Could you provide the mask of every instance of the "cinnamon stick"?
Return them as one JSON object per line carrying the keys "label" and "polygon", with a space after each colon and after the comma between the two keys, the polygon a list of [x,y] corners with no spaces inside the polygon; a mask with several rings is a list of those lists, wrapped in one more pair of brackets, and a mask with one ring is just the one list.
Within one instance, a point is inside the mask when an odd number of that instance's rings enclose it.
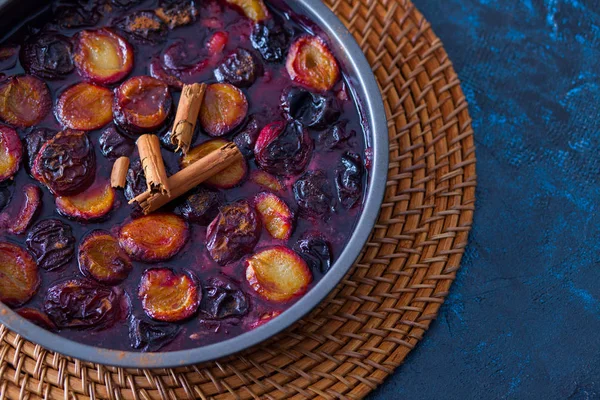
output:
{"label": "cinnamon stick", "polygon": [[226,168],[243,157],[237,146],[233,143],[229,143],[212,152],[175,174],[168,178],[168,183],[171,189],[171,196],[164,194],[147,191],[133,199],[129,203],[137,202],[141,207],[144,213],[147,214],[157,210],[172,200],[186,193],[198,185]]}
{"label": "cinnamon stick", "polygon": [[157,192],[169,196],[170,190],[165,167],[161,152],[159,139],[158,136],[150,134],[146,134],[139,137],[137,142],[140,158],[147,183],[148,190],[153,193]]}
{"label": "cinnamon stick", "polygon": [[117,159],[114,164],[111,174],[111,186],[114,188],[124,188],[126,184],[126,177],[130,163],[129,157],[124,156]]}
{"label": "cinnamon stick", "polygon": [[201,84],[195,83],[190,85],[184,85],[179,102],[171,136],[171,143],[177,146],[176,152],[180,150],[185,156],[190,148],[198,116],[204,97],[207,85],[203,83]]}

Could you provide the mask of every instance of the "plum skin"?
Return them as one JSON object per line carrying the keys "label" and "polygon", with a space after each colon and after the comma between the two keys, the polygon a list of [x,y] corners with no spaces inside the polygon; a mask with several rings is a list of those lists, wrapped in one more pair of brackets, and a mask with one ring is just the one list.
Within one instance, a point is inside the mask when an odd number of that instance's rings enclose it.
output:
{"label": "plum skin", "polygon": [[23,67],[27,72],[46,79],[56,79],[71,73],[75,67],[73,62],[72,45],[69,38],[59,34],[49,33],[45,33],[36,35],[28,40],[22,47],[20,57]]}
{"label": "plum skin", "polygon": [[0,301],[11,307],[17,307],[29,301],[36,293],[41,283],[41,278],[39,274],[37,265],[35,260],[29,252],[17,245],[8,242],[0,241]]}
{"label": "plum skin", "polygon": [[13,177],[17,173],[22,159],[23,153],[22,144],[16,131],[8,126],[0,126],[0,182],[4,181]]}
{"label": "plum skin", "polygon": [[75,239],[70,226],[57,219],[52,218],[37,222],[30,230],[27,236],[26,242],[27,248],[35,258],[39,267],[49,271],[56,270],[66,265],[72,261],[75,251]]}
{"label": "plum skin", "polygon": [[19,206],[18,210],[11,206],[8,210],[3,212],[0,215],[0,228],[4,227],[11,233],[17,235],[23,234],[27,229],[36,215],[42,203],[42,192],[38,186],[31,184],[27,184],[22,187],[23,197],[22,203],[17,206]]}
{"label": "plum skin", "polygon": [[312,140],[309,136],[307,130],[298,123],[289,123],[282,121],[275,121],[263,128],[260,133],[255,145],[254,152],[256,161],[261,168],[267,172],[275,175],[290,176],[297,175],[303,171],[310,161],[314,144]]}

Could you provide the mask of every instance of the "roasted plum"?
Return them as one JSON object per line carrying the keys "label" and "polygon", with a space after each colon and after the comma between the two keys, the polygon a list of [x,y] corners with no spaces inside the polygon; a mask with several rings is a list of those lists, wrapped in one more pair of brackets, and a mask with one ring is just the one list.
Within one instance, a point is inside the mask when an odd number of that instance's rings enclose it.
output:
{"label": "roasted plum", "polygon": [[329,150],[340,148],[343,144],[348,142],[348,140],[356,135],[356,131],[346,129],[346,121],[342,121],[332,126],[328,129],[320,133],[319,136],[318,141],[321,146]]}
{"label": "roasted plum", "polygon": [[281,314],[281,312],[279,311],[270,311],[272,312],[267,312],[262,314],[257,320],[251,322],[248,326],[250,330],[255,329],[263,325],[272,320]]}
{"label": "roasted plum", "polygon": [[101,283],[110,285],[117,284],[126,279],[132,268],[132,264],[130,258],[120,246],[118,240],[107,231],[95,230],[88,234],[79,245],[78,254],[79,267],[82,273],[86,276],[94,279]]}
{"label": "roasted plum", "polygon": [[58,132],[52,129],[46,128],[35,128],[26,134],[24,140],[27,153],[27,167],[31,173],[35,159],[43,145],[46,142],[53,138]]}
{"label": "roasted plum", "polygon": [[250,180],[256,184],[266,189],[268,189],[274,192],[281,192],[284,187],[281,181],[276,177],[264,171],[260,170],[254,170],[250,176]]}
{"label": "roasted plum", "polygon": [[102,0],[60,0],[53,3],[52,7],[56,21],[59,27],[65,29],[71,29],[92,26],[98,23],[101,17],[101,12],[100,8]]}
{"label": "roasted plum", "polygon": [[146,262],[158,262],[167,260],[173,257],[183,248],[187,241],[189,236],[189,229],[187,223],[180,217],[174,214],[156,213],[136,219],[124,225],[120,230],[119,237],[120,245],[133,259]]}
{"label": "roasted plum", "polygon": [[126,315],[127,309],[127,302],[121,288],[101,286],[92,281],[81,279],[73,279],[55,284],[49,288],[44,300],[44,311],[59,328],[84,329],[103,329],[111,326]]}
{"label": "roasted plum", "polygon": [[42,192],[36,185],[30,184],[26,184],[22,189],[22,193],[14,196],[10,206],[5,211],[0,214],[0,228],[4,228],[9,232],[16,235],[20,235],[26,232],[40,208],[42,201]]}
{"label": "roasted plum", "polygon": [[263,298],[276,303],[288,301],[305,293],[312,280],[312,274],[306,263],[300,256],[290,249],[284,246],[275,246],[275,247],[264,249],[256,253],[246,260],[246,278],[250,286]]}
{"label": "roasted plum", "polygon": [[122,31],[130,38],[139,42],[152,44],[161,42],[165,39],[168,32],[168,28],[161,18],[158,17],[154,11],[145,10],[131,13],[115,22],[114,26]]}
{"label": "roasted plum", "polygon": [[26,319],[32,323],[47,330],[52,331],[58,330],[56,326],[49,318],[45,313],[35,308],[25,307],[20,309],[16,311],[20,316]]}
{"label": "roasted plum", "polygon": [[166,83],[170,87],[177,90],[181,90],[184,85],[183,81],[172,72],[166,70],[161,61],[158,57],[154,57],[150,63],[149,68],[149,73],[152,77],[160,80]]}
{"label": "roasted plum", "polygon": [[268,192],[262,192],[257,195],[254,200],[255,207],[262,221],[263,226],[272,237],[279,240],[288,240],[290,237],[293,230],[293,221],[294,217],[292,212],[284,201],[275,194]]}
{"label": "roasted plum", "polygon": [[167,268],[147,269],[141,279],[138,294],[141,299],[144,310],[148,316],[156,320],[167,322],[176,322],[188,319],[195,314],[199,306],[201,298],[201,293],[198,289],[198,284],[195,278],[190,272],[178,274]]}
{"label": "roasted plum", "polygon": [[54,33],[42,33],[32,37],[22,46],[20,57],[23,68],[29,73],[47,79],[55,79],[63,77],[73,71],[74,67],[72,49],[72,45],[68,37]]}
{"label": "roasted plum", "polygon": [[142,2],[142,0],[110,0],[110,3],[118,7],[124,8],[128,8],[138,4]]}
{"label": "roasted plum", "polygon": [[261,229],[260,220],[254,208],[247,201],[242,200],[223,207],[220,210],[219,214],[208,227],[207,232],[207,248],[212,259],[220,265],[224,265],[237,260],[254,249],[260,237]]}
{"label": "roasted plum", "polygon": [[9,124],[21,128],[29,127],[37,124],[43,120],[52,107],[52,101],[49,90],[46,84],[40,79],[30,75],[19,75],[11,77],[0,85],[0,119]]}
{"label": "roasted plum", "polygon": [[58,196],[56,199],[56,207],[58,212],[66,217],[81,221],[95,221],[104,218],[113,208],[115,201],[116,194],[109,182],[105,182],[94,185],[82,192],[75,195],[67,196]]}
{"label": "roasted plum", "polygon": [[262,56],[265,61],[273,63],[282,61],[287,53],[290,40],[294,32],[275,19],[269,19],[255,24],[251,36],[252,45]]}
{"label": "roasted plum", "polygon": [[237,284],[231,279],[223,275],[208,279],[203,285],[203,292],[200,310],[202,317],[210,319],[240,318],[247,314],[250,306],[248,298]]}
{"label": "roasted plum", "polygon": [[133,68],[134,60],[133,48],[124,38],[109,29],[103,28],[96,30],[85,30],[78,33],[75,39],[74,57],[74,61],[80,75],[85,79],[98,84],[110,84],[118,82],[127,76]]}
{"label": "roasted plum", "polygon": [[129,323],[129,333],[130,343],[132,348],[146,352],[154,352],[158,351],[163,347],[173,341],[182,329],[178,324],[151,322],[132,316]]}
{"label": "roasted plum", "polygon": [[306,130],[298,123],[288,123],[281,121],[276,121],[266,126],[262,129],[255,145],[254,151],[256,160],[259,166],[264,170],[272,174],[283,176],[292,176],[301,173],[307,166],[311,158],[313,147],[313,143]]}
{"label": "roasted plum", "polygon": [[229,40],[229,36],[227,32],[222,31],[218,31],[213,34],[206,42],[206,47],[210,56],[215,57],[219,56],[224,50],[227,45]]}
{"label": "roasted plum", "polygon": [[181,76],[183,74],[190,75],[202,71],[206,66],[206,60],[202,58],[202,56],[195,43],[191,43],[180,39],[181,40],[176,40],[166,48],[162,54],[162,64],[166,70],[173,74]]}
{"label": "roasted plum", "polygon": [[81,192],[89,187],[93,182],[95,176],[96,166],[95,154],[90,140],[86,132],[67,130],[59,133],[42,146],[34,162],[32,170],[33,176],[48,187],[53,194],[63,196],[73,195]]}
{"label": "roasted plum", "polygon": [[320,271],[323,275],[330,270],[333,260],[330,242],[322,235],[317,232],[309,232],[301,237],[294,246],[294,250],[304,259],[309,267],[314,271]]}
{"label": "roasted plum", "polygon": [[23,152],[22,144],[16,131],[8,126],[0,126],[0,182],[10,179],[17,173],[21,163]]}
{"label": "roasted plum", "polygon": [[260,133],[260,128],[258,120],[255,115],[251,115],[248,119],[248,121],[242,131],[241,131],[234,136],[233,141],[237,146],[241,153],[247,158],[254,157],[254,147],[257,139]]}
{"label": "roasted plum", "polygon": [[157,16],[165,22],[170,29],[180,26],[187,25],[195,21],[199,13],[194,0],[161,0],[159,3],[159,7],[155,11]]}
{"label": "roasted plum", "polygon": [[[245,159],[241,159],[235,162],[230,166],[205,181],[204,183],[213,187],[224,189],[232,188],[238,185],[243,181],[247,174],[248,167]],[[181,167],[185,168],[214,151],[229,143],[222,139],[214,139],[203,143],[193,148],[182,158]]]}
{"label": "roasted plum", "polygon": [[248,111],[248,102],[243,92],[233,85],[224,83],[217,83],[208,86],[201,108],[199,117],[201,125],[205,132],[214,137],[222,136],[230,132],[239,126],[245,118]]}
{"label": "roasted plum", "polygon": [[20,48],[20,46],[13,44],[8,44],[0,46],[0,70],[4,71],[13,68],[16,64]]}
{"label": "roasted plum", "polygon": [[100,150],[104,156],[111,160],[115,160],[123,156],[128,157],[133,153],[135,146],[133,141],[119,132],[114,126],[108,126],[102,133],[99,138]]}
{"label": "roasted plum", "polygon": [[331,187],[326,175],[322,170],[307,171],[303,176],[294,183],[293,188],[294,195],[301,214],[307,217],[316,218],[325,218],[335,211],[335,205]]}
{"label": "roasted plum", "polygon": [[132,160],[126,177],[126,184],[124,192],[126,198],[130,201],[136,197],[143,193],[147,190],[147,184],[141,162],[139,158],[135,158],[137,159]]}
{"label": "roasted plum", "polygon": [[183,202],[179,207],[179,211],[184,218],[190,222],[205,226],[209,224],[219,213],[219,208],[224,202],[224,195],[219,191],[205,187],[200,186],[185,197]]}
{"label": "roasted plum", "polygon": [[50,271],[56,270],[70,263],[73,259],[75,251],[75,238],[73,235],[71,227],[60,220],[52,218],[40,221],[33,226],[29,232],[26,241],[27,249],[32,253],[36,260],[38,266],[43,269]]}
{"label": "roasted plum", "polygon": [[346,152],[341,158],[336,170],[336,177],[335,179],[339,201],[347,210],[357,205],[362,195],[362,184],[364,173],[363,163],[361,158],[357,153]]}
{"label": "roasted plum", "polygon": [[294,87],[290,87],[283,91],[281,101],[283,110],[289,119],[299,121],[302,125],[316,129],[323,129],[336,122],[341,114],[341,110],[336,98],[334,96],[312,93],[302,89]]}
{"label": "roasted plum", "polygon": [[287,57],[286,64],[286,68],[292,80],[298,83],[316,91],[323,92],[330,90],[340,78],[339,68],[336,60],[325,43],[321,38],[314,36],[304,36],[297,39],[292,45]]}
{"label": "roasted plum", "polygon": [[0,241],[0,301],[11,307],[17,307],[29,301],[35,294],[40,286],[41,280],[35,260],[28,252],[19,246],[8,242]]}
{"label": "roasted plum", "polygon": [[129,79],[120,85],[116,92],[113,110],[115,122],[123,129],[129,133],[134,134],[153,133],[165,125],[170,113],[172,105],[172,99],[169,90],[168,85],[160,80],[147,76],[138,76]]}
{"label": "roasted plum", "polygon": [[239,48],[225,58],[217,67],[214,72],[216,79],[220,82],[229,83],[238,87],[249,87],[254,83],[261,72],[261,67],[255,57],[247,49]]}
{"label": "roasted plum", "polygon": [[260,22],[266,20],[270,15],[268,10],[266,6],[262,0],[226,0],[227,3],[241,10],[245,16],[255,22]]}
{"label": "roasted plum", "polygon": [[88,131],[98,129],[111,122],[113,115],[112,109],[113,99],[113,94],[111,90],[91,83],[81,82],[70,87],[63,92],[59,97],[56,107],[56,116],[60,123],[66,128]]}

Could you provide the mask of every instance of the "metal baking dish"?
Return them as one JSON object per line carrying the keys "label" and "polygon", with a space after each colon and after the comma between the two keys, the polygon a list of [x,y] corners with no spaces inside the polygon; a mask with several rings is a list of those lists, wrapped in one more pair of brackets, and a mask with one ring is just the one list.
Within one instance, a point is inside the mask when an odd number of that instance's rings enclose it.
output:
{"label": "metal baking dish", "polygon": [[[270,2],[293,12],[313,30],[323,33],[329,37],[329,43],[339,61],[353,90],[362,117],[366,143],[373,151],[373,160],[363,210],[354,232],[339,258],[326,275],[303,297],[278,317],[260,327],[225,341],[198,348],[172,352],[151,353],[128,352],[112,350],[81,344],[52,333],[37,326],[22,318],[0,302],[0,322],[23,337],[48,349],[73,357],[101,364],[137,368],[161,368],[188,365],[215,359],[235,353],[262,342],[296,322],[322,301],[346,274],[358,256],[374,225],[380,209],[386,185],[388,161],[388,134],[386,117],[380,91],[369,64],[355,40],[339,19],[319,0],[275,0]],[[5,33],[17,24],[33,15],[34,11],[48,3],[44,1],[24,0],[0,0],[0,25]]]}

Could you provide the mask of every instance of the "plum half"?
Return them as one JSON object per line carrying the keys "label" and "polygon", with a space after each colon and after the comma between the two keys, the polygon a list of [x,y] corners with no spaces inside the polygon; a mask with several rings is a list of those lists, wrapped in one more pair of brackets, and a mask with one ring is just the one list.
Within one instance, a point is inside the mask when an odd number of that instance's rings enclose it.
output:
{"label": "plum half", "polygon": [[138,76],[129,79],[121,84],[117,90],[113,107],[114,119],[117,124],[123,129],[129,133],[136,135],[153,132],[154,133],[159,129],[164,126],[170,113],[172,105],[172,99],[167,84],[160,80],[149,76]]}
{"label": "plum half", "polygon": [[156,262],[165,261],[175,256],[184,246],[187,242],[189,235],[189,229],[187,224],[184,219],[174,214],[159,213],[142,217],[134,220],[124,225],[121,229],[119,235],[119,241],[120,245],[133,259],[146,262]]}
{"label": "plum half", "polygon": [[37,124],[42,121],[49,112],[52,107],[52,101],[49,90],[46,84],[40,79],[30,75],[18,75],[11,77],[0,85],[0,119],[9,124],[21,128],[29,127]]}
{"label": "plum half", "polygon": [[188,25],[195,21],[199,13],[199,11],[196,6],[195,1],[185,0],[162,0],[159,2],[159,6],[155,11],[156,15],[166,23],[170,29],[180,26]]}
{"label": "plum half", "polygon": [[13,177],[17,173],[22,159],[23,151],[22,144],[16,131],[8,126],[0,126],[0,182],[4,181]]}
{"label": "plum half", "polygon": [[331,246],[330,242],[321,234],[317,232],[308,232],[299,239],[294,246],[294,250],[304,259],[309,267],[314,271],[319,271],[323,274],[329,271],[333,260]]}
{"label": "plum half", "polygon": [[198,289],[198,284],[195,278],[190,272],[186,273],[178,274],[167,268],[147,269],[143,275],[140,282],[138,294],[141,299],[144,310],[148,316],[156,320],[167,322],[178,322],[189,318],[196,313],[200,303],[201,297],[201,293]]}
{"label": "plum half", "polygon": [[54,33],[43,33],[34,36],[27,40],[21,49],[20,59],[24,69],[29,73],[47,79],[55,79],[60,78],[72,72],[74,68],[72,49],[72,45],[68,37]]}
{"label": "plum half", "polygon": [[272,174],[283,176],[292,176],[301,173],[307,166],[311,158],[314,144],[307,131],[298,123],[287,123],[283,121],[276,121],[266,126],[262,129],[256,142],[254,151],[256,160],[259,166],[264,170]]}
{"label": "plum half", "polygon": [[127,76],[133,68],[134,62],[134,56],[133,49],[129,43],[122,37],[111,30],[106,28],[95,30],[86,30],[79,32],[75,39],[74,60],[76,66],[79,73],[83,78],[98,84],[110,84],[118,82]]}
{"label": "plum half", "polygon": [[203,285],[203,291],[202,300],[200,306],[200,311],[203,316],[209,319],[241,318],[249,311],[249,301],[246,295],[241,289],[238,284],[228,277],[224,275],[220,275],[208,279]]}
{"label": "plum half", "polygon": [[144,10],[143,10],[130,13],[119,20],[115,21],[114,26],[124,32],[129,38],[142,43],[156,44],[164,40],[168,32],[167,26],[159,16],[154,11]]}
{"label": "plum half", "polygon": [[313,218],[325,218],[335,211],[334,200],[331,187],[326,175],[322,170],[315,170],[307,172],[299,179],[294,183],[293,188],[295,199],[299,207],[300,214]]}
{"label": "plum half", "polygon": [[281,192],[284,187],[281,181],[276,177],[264,171],[260,170],[257,170],[252,172],[250,176],[250,180],[254,183],[266,189],[270,190],[274,192]]}
{"label": "plum half", "polygon": [[89,131],[100,128],[111,122],[113,115],[112,107],[113,101],[113,94],[111,90],[91,83],[81,82],[66,89],[59,97],[56,107],[56,116],[60,123],[66,128]]}
{"label": "plum half", "polygon": [[272,237],[279,240],[285,240],[289,239],[293,230],[293,214],[285,202],[275,194],[268,192],[262,192],[255,197],[254,201],[255,207],[261,218],[263,225]]}
{"label": "plum half", "polygon": [[60,220],[52,218],[37,222],[31,229],[28,234],[26,241],[27,248],[35,258],[38,266],[43,269],[50,271],[56,270],[66,265],[72,261],[75,253],[75,239],[71,227]]}
{"label": "plum half", "polygon": [[92,221],[101,219],[107,215],[113,208],[116,195],[115,191],[111,186],[109,182],[105,182],[100,184],[94,185],[82,192],[71,196],[58,196],[56,199],[56,207],[59,213],[69,218],[82,221]]}
{"label": "plum half", "polygon": [[305,293],[312,280],[312,274],[306,263],[300,256],[290,249],[284,246],[277,246],[270,248],[261,250],[246,260],[246,278],[251,287],[264,299],[276,303],[288,301]]}
{"label": "plum half", "polygon": [[321,38],[314,36],[304,36],[297,39],[292,45],[288,54],[286,62],[286,68],[292,80],[311,89],[320,92],[324,92],[330,90],[340,78],[340,73],[337,61],[325,43]]}
{"label": "plum half", "polygon": [[199,117],[201,125],[205,132],[214,137],[222,136],[230,132],[236,128],[242,123],[246,116],[248,111],[248,102],[243,92],[235,86],[225,83],[217,83],[208,86],[201,108]]}
{"label": "plum half", "polygon": [[283,110],[289,119],[299,121],[302,125],[313,128],[318,130],[326,128],[336,122],[341,114],[340,106],[334,96],[314,93],[295,87],[291,87],[283,91],[281,101]]}
{"label": "plum half", "polygon": [[31,184],[27,184],[23,186],[21,195],[15,195],[7,210],[3,211],[0,215],[0,227],[4,228],[9,232],[16,235],[20,235],[26,232],[32,222],[42,203],[42,191],[35,185]]}
{"label": "plum half", "polygon": [[238,48],[221,62],[214,71],[215,76],[219,82],[223,82],[232,84],[238,87],[249,87],[255,82],[261,72],[261,68],[256,59],[249,51],[242,48]]}
{"label": "plum half", "polygon": [[37,265],[35,259],[25,250],[18,245],[7,242],[0,242],[0,301],[11,307],[17,307],[29,301],[36,293],[41,283]]}
{"label": "plum half", "polygon": [[227,3],[241,10],[243,14],[254,22],[260,22],[265,20],[269,18],[270,16],[269,12],[263,0],[226,0]]}
{"label": "plum half", "polygon": [[26,319],[32,323],[47,330],[52,331],[58,330],[56,326],[49,318],[45,313],[37,309],[28,307],[24,307],[16,311],[20,316]]}
{"label": "plum half", "polygon": [[179,211],[184,218],[190,222],[191,222],[206,226],[219,214],[219,207],[223,204],[225,197],[221,191],[216,190],[205,187],[199,186],[185,197],[183,203],[178,207]]}
{"label": "plum half", "polygon": [[78,253],[78,260],[80,269],[84,275],[92,278],[102,283],[111,285],[119,283],[127,278],[132,268],[131,260],[124,250],[119,245],[118,240],[107,231],[97,230],[88,234],[82,241],[79,246]]}

